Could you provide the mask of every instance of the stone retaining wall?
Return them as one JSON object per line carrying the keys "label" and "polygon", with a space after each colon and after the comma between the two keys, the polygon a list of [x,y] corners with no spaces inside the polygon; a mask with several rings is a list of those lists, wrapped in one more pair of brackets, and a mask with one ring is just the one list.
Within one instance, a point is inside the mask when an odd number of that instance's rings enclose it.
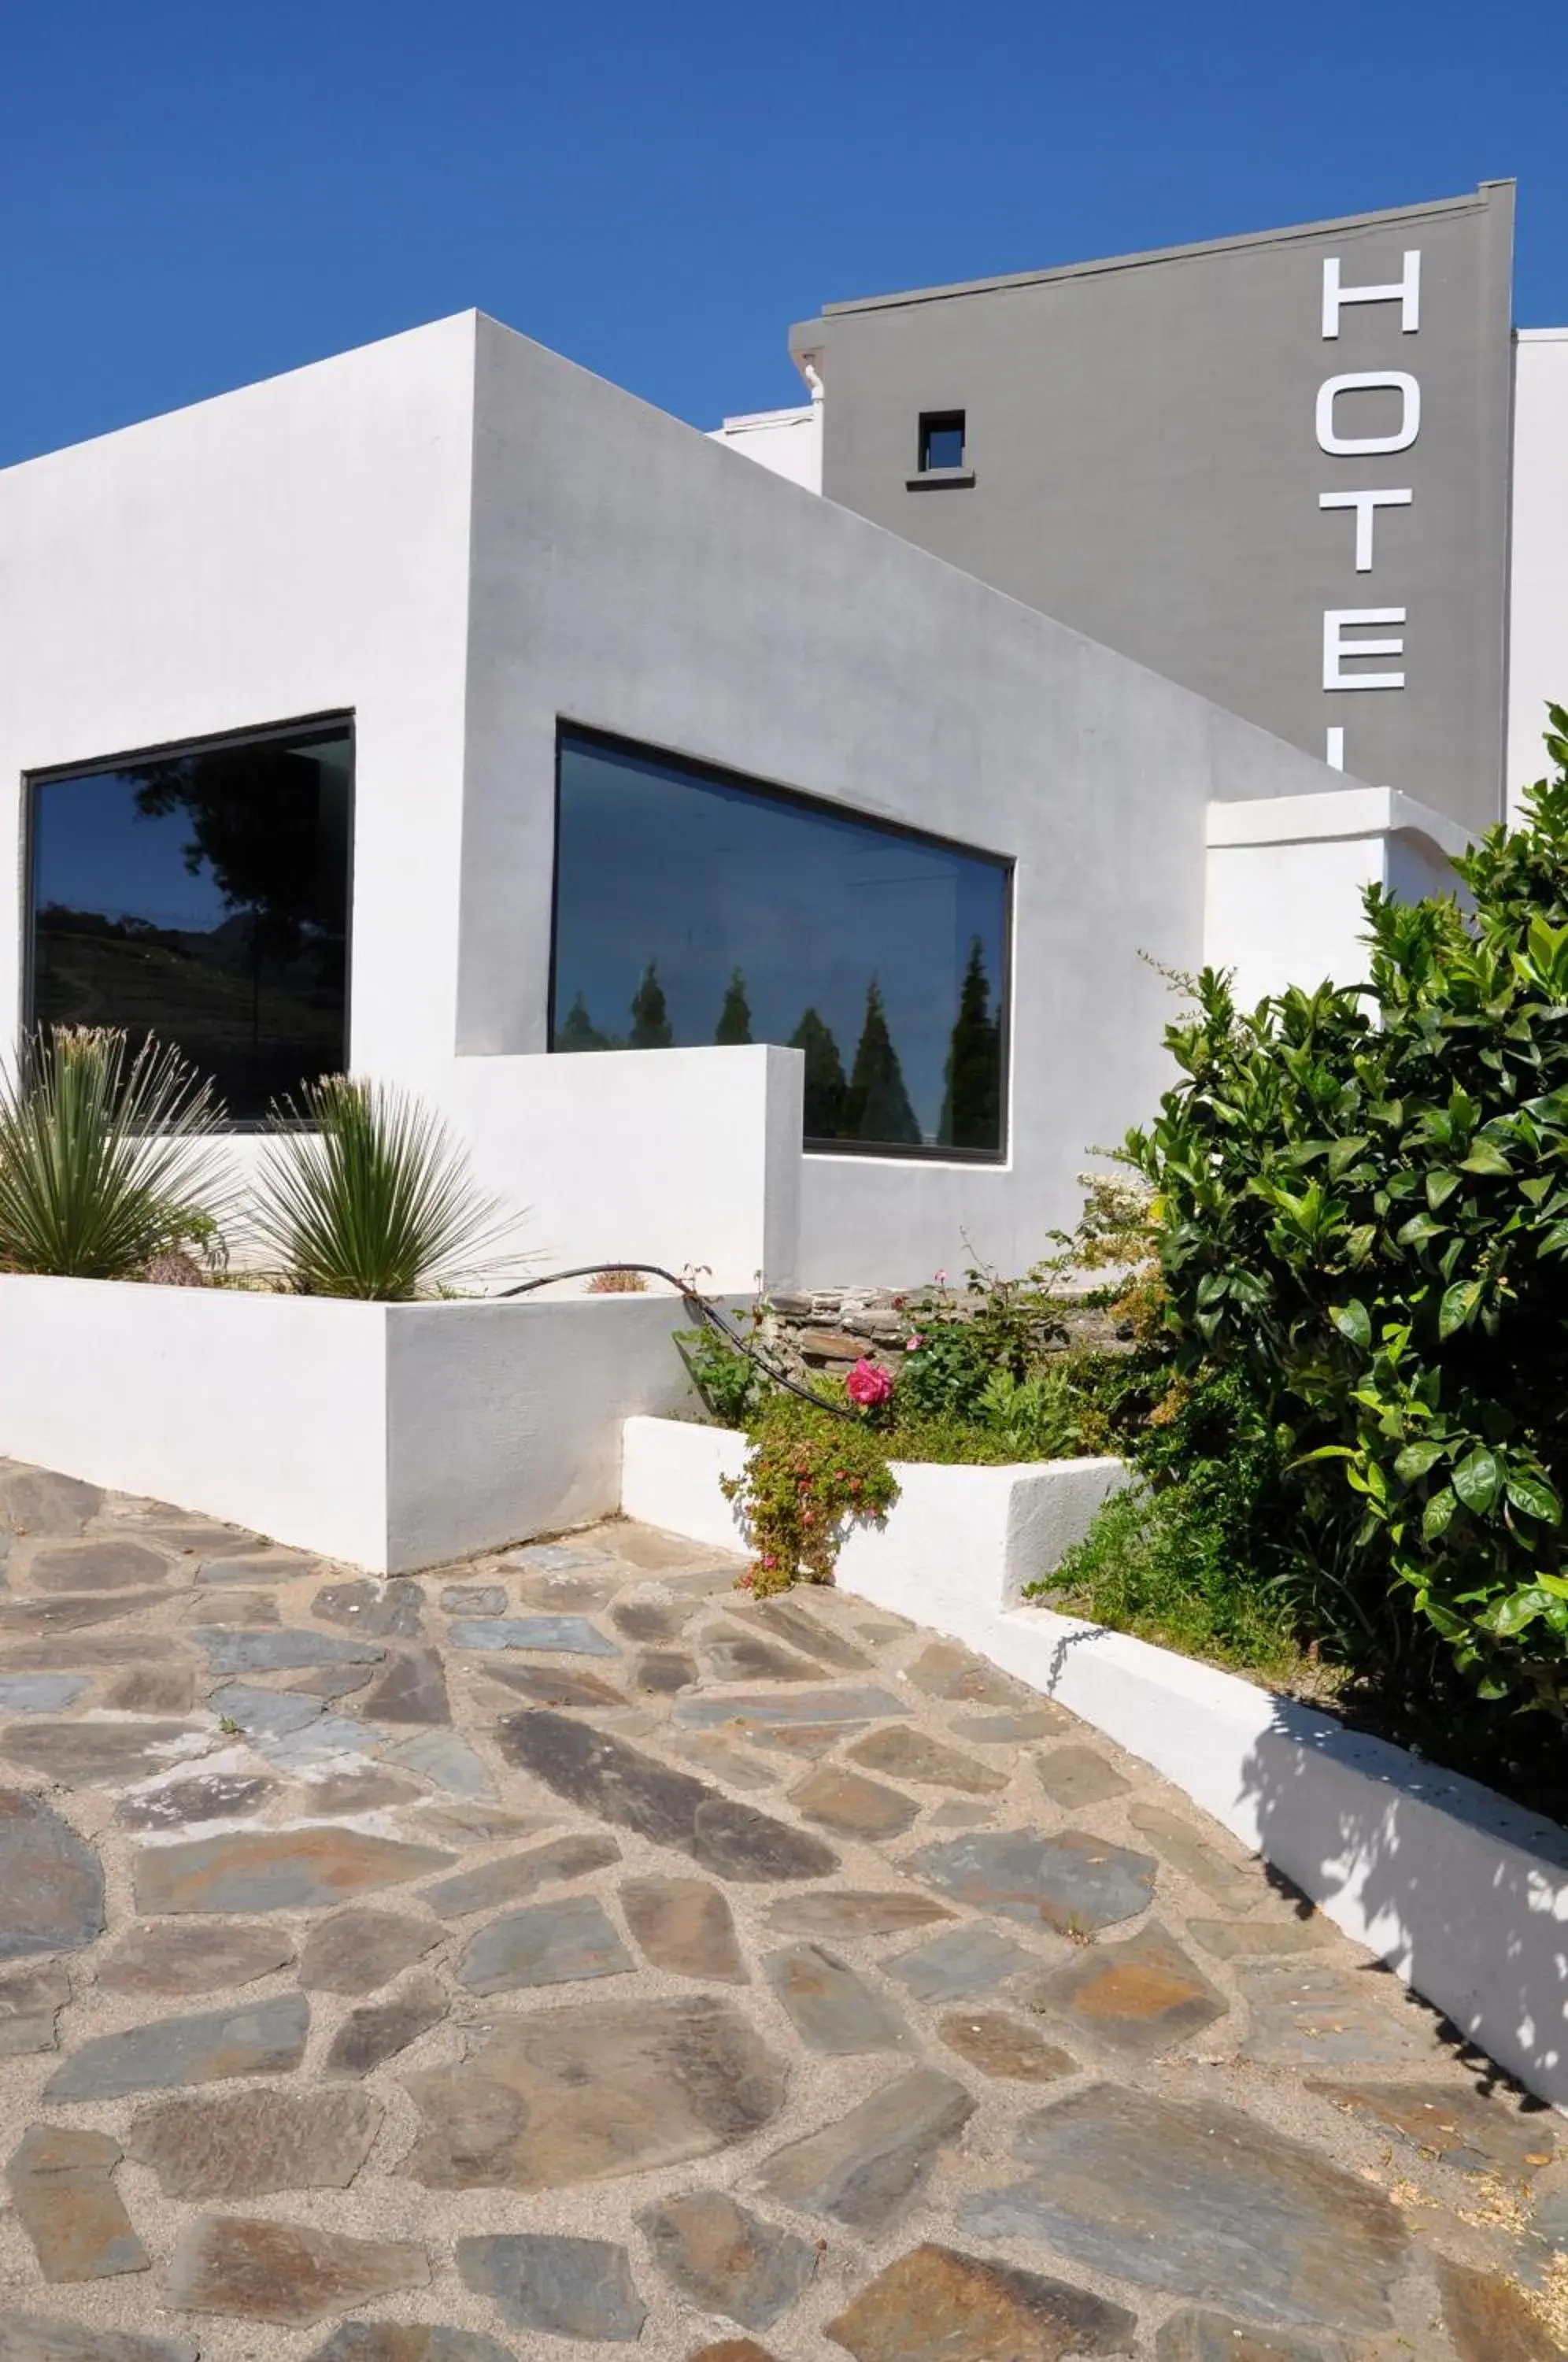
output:
{"label": "stone retaining wall", "polygon": [[[922,1309],[936,1317],[927,1285],[907,1290],[853,1286],[838,1288],[771,1294],[759,1332],[760,1342],[792,1375],[842,1375],[860,1358],[897,1372],[910,1334],[918,1332]],[[1045,1353],[1084,1347],[1099,1351],[1125,1351],[1132,1341],[1132,1328],[1098,1306],[1077,1302],[1065,1294],[1039,1323],[1038,1341]],[[978,1308],[979,1297],[954,1296],[942,1308],[940,1317],[963,1319]],[[1107,1275],[1096,1272],[1089,1284],[1103,1289]]]}

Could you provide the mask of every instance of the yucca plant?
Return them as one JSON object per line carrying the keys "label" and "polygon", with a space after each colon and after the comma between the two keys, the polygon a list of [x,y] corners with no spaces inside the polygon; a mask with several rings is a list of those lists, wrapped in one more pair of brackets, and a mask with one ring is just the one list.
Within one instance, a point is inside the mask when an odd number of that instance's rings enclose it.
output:
{"label": "yucca plant", "polygon": [[255,1222],[261,1242],[287,1284],[302,1294],[384,1301],[405,1301],[481,1284],[520,1260],[506,1245],[510,1222],[500,1205],[474,1184],[466,1155],[436,1114],[413,1095],[388,1085],[349,1076],[327,1076],[275,1111],[276,1131],[258,1178]]}
{"label": "yucca plant", "polygon": [[210,1087],[173,1047],[149,1037],[133,1052],[124,1031],[52,1026],[27,1038],[13,1075],[0,1078],[0,1267],[24,1273],[113,1279],[135,1276],[160,1255],[193,1244],[210,1252],[231,1193],[217,1133],[225,1112]]}

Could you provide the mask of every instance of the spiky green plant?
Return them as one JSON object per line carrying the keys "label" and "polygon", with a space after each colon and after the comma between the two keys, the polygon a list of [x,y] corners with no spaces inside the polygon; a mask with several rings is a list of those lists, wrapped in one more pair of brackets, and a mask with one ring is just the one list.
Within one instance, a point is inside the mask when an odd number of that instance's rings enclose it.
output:
{"label": "spiky green plant", "polygon": [[255,1220],[259,1238],[288,1285],[304,1294],[381,1301],[404,1301],[476,1285],[498,1275],[520,1259],[507,1245],[510,1220],[472,1180],[465,1153],[436,1114],[413,1095],[392,1086],[355,1077],[329,1076],[276,1111],[276,1130],[258,1178]]}
{"label": "spiky green plant", "polygon": [[14,1073],[0,1079],[0,1266],[17,1272],[110,1279],[134,1276],[160,1254],[192,1243],[210,1252],[231,1194],[216,1134],[224,1118],[221,1102],[174,1047],[148,1037],[134,1053],[123,1030],[52,1027],[27,1037]]}

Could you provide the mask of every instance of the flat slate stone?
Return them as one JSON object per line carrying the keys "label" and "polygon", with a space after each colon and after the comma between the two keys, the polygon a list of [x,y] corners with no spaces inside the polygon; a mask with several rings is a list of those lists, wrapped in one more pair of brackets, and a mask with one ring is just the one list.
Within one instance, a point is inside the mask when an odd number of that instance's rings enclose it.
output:
{"label": "flat slate stone", "polygon": [[1551,2162],[1557,2147],[1551,2112],[1544,2108],[1526,2114],[1502,2091],[1491,2097],[1452,2083],[1351,2081],[1309,2079],[1305,2088],[1342,2110],[1466,2172],[1496,2174],[1518,2181]]}
{"label": "flat slate stone", "polygon": [[43,2092],[49,2100],[106,2100],[142,2091],[198,2084],[242,2075],[287,2072],[301,2064],[309,2025],[309,2003],[303,1993],[288,1993],[268,2000],[186,2017],[171,2017],[86,2040],[58,2068]]}
{"label": "flat slate stone", "polygon": [[897,2259],[857,2293],[848,2307],[826,2324],[824,2334],[862,2362],[1062,2362],[1065,2356],[1131,2356],[1137,2331],[1136,2318],[1126,2310],[1069,2283],[929,2243]]}
{"label": "flat slate stone", "polygon": [[426,2286],[430,2269],[424,2246],[413,2243],[364,2239],[276,2221],[204,2215],[188,2224],[181,2236],[171,2265],[168,2302],[176,2310],[209,2312],[288,2326],[304,2326],[403,2289]]}
{"label": "flat slate stone", "polygon": [[824,1669],[821,1662],[805,1657],[761,1634],[748,1632],[733,1626],[721,1627],[704,1644],[712,1677],[721,1683],[753,1681],[796,1683],[821,1679]]}
{"label": "flat slate stone", "polygon": [[954,1723],[955,1732],[967,1742],[988,1745],[1028,1742],[1070,1729],[1071,1718],[1060,1709],[1047,1703],[1012,1711],[966,1716]]}
{"label": "flat slate stone", "polygon": [[164,2196],[183,2200],[243,2199],[290,2189],[347,2188],[365,2161],[382,2117],[381,2106],[366,2093],[351,2089],[259,2089],[166,2102],[143,2110],[133,2120],[127,2136],[128,2156],[155,2171]]}
{"label": "flat slate stone", "polygon": [[1156,1866],[1153,1859],[1085,1832],[1068,1829],[1048,1838],[1030,1830],[977,1833],[933,1843],[915,1856],[911,1866],[922,1879],[976,1910],[1066,1933],[1093,1932],[1143,1912],[1153,1898]]}
{"label": "flat slate stone", "polygon": [[103,1506],[105,1496],[101,1488],[54,1472],[26,1468],[0,1476],[0,1523],[11,1534],[37,1533],[64,1536],[76,1536]]}
{"label": "flat slate stone", "polygon": [[355,2321],[343,2323],[307,2358],[307,2362],[517,2362],[513,2351],[480,2332],[449,2326],[411,2323]]}
{"label": "flat slate stone", "polygon": [[171,2336],[154,2336],[95,2328],[83,2323],[19,2312],[0,2312],[0,2362],[198,2362],[198,2347],[195,2340]]}
{"label": "flat slate stone", "polygon": [[1330,1940],[1323,1921],[1315,1915],[1305,1918],[1263,1919],[1231,1921],[1188,1918],[1186,1923],[1188,1931],[1204,1950],[1219,1959],[1293,1956],[1323,1948]]}
{"label": "flat slate stone", "polygon": [[1260,1868],[1254,1870],[1224,1859],[1185,1818],[1157,1803],[1137,1798],[1128,1807],[1129,1821],[1151,1842],[1164,1860],[1228,1910],[1241,1913],[1261,1900],[1266,1891]]}
{"label": "flat slate stone", "polygon": [[504,1614],[509,1604],[506,1587],[500,1584],[447,1584],[439,1594],[439,1606],[447,1615],[484,1617],[494,1617]]}
{"label": "flat slate stone", "polygon": [[566,1543],[538,1543],[517,1547],[503,1553],[500,1562],[502,1566],[554,1574],[591,1568],[604,1568],[608,1562],[604,1551]]}
{"label": "flat slate stone", "polygon": [[311,1724],[324,1712],[319,1700],[288,1691],[278,1691],[235,1680],[213,1692],[208,1700],[209,1709],[224,1722],[231,1722],[247,1736],[259,1738],[275,1738],[289,1736]]}
{"label": "flat slate stone", "polygon": [[694,1600],[675,1598],[663,1584],[627,1592],[616,1599],[609,1610],[611,1620],[624,1638],[640,1645],[664,1646],[675,1641],[696,1608]]}
{"label": "flat slate stone", "polygon": [[955,1915],[928,1897],[915,1893],[858,1890],[830,1890],[777,1900],[768,1906],[766,1916],[770,1928],[780,1933],[842,1939],[904,1933]]}
{"label": "flat slate stone", "polygon": [[[166,1605],[169,1595],[165,1591],[146,1590],[114,1594],[39,1595],[0,1607],[0,1636],[65,1639]],[[109,1641],[100,1634],[94,1636],[97,1647],[105,1652],[96,1661],[121,1663],[135,1658],[137,1648],[108,1653]],[[138,1635],[138,1644],[143,1655],[167,1656],[169,1643]],[[89,1661],[78,1654],[60,1654],[53,1661],[72,1666]],[[13,1656],[7,1661],[18,1665],[23,1660]],[[35,1661],[33,1669],[44,1669]]]}
{"label": "flat slate stone", "polygon": [[313,1827],[284,1830],[246,1831],[142,1849],[132,1868],[137,1909],[149,1914],[243,1913],[257,1910],[324,1908],[360,1892],[403,1882],[450,1866],[455,1858],[447,1851],[343,1828]]}
{"label": "flat slate stone", "polygon": [[72,1997],[69,1980],[63,1969],[54,1963],[36,1968],[24,1968],[0,1976],[0,2058],[51,2051],[56,2046],[57,2016]]}
{"label": "flat slate stone", "polygon": [[1077,2072],[1077,2063],[1065,2049],[1043,2039],[1033,2028],[1002,2013],[952,2014],[940,2020],[936,2029],[941,2039],[969,2064],[992,2079],[1035,2082],[1050,2082]]}
{"label": "flat slate stone", "polygon": [[1560,2362],[1563,2350],[1521,2290],[1511,2281],[1483,2273],[1439,2257],[1438,2273],[1443,2322],[1460,2362]]}
{"label": "flat slate stone", "polygon": [[617,1862],[622,1857],[618,1841],[599,1831],[572,1831],[520,1852],[446,1879],[422,1890],[421,1897],[445,1922],[528,1898],[550,1883],[581,1877]]}
{"label": "flat slate stone", "polygon": [[974,2112],[975,2102],[956,2080],[922,2067],[898,2077],[839,2119],[772,2154],[756,2176],[765,2191],[785,2204],[831,2218],[873,2237],[889,2227],[910,2195],[920,2186],[941,2147],[957,2136]]}
{"label": "flat slate stone", "polygon": [[1162,2326],[1154,2348],[1155,2362],[1331,2362],[1320,2345],[1305,2344],[1293,2335],[1259,2330],[1209,2310],[1188,2309],[1170,2317]]}
{"label": "flat slate stone", "polygon": [[676,1723],[687,1728],[711,1728],[732,1722],[755,1723],[764,1727],[796,1724],[823,1727],[906,1716],[910,1708],[891,1692],[878,1686],[845,1684],[819,1691],[791,1691],[784,1694],[753,1694],[679,1700],[673,1711]]}
{"label": "flat slate stone", "polygon": [[135,1831],[168,1829],[217,1818],[241,1817],[258,1811],[279,1794],[276,1782],[262,1775],[211,1773],[158,1785],[124,1798],[115,1809],[118,1826]]}
{"label": "flat slate stone", "polygon": [[1218,2103],[1173,2101],[1102,2083],[1028,2118],[1015,2147],[1033,2173],[1023,2182],[966,2198],[957,2211],[962,2228],[983,2238],[1040,2241],[1093,2268],[1174,2295],[1207,2301],[1218,2290],[1246,2290],[1249,2310],[1259,2322],[1374,2333],[1392,2326],[1391,2299],[1408,2254],[1408,2234],[1399,2211],[1375,2187],[1332,2166],[1318,2153]]}
{"label": "flat slate stone", "polygon": [[640,1694],[657,1696],[673,1695],[698,1681],[698,1669],[695,1660],[681,1650],[650,1650],[642,1652],[635,1663],[632,1687]]}
{"label": "flat slate stone", "polygon": [[798,1943],[766,1956],[761,1963],[764,1973],[807,2047],[827,2055],[851,2055],[911,2047],[911,2035],[902,2017],[845,1963],[815,1943]]}
{"label": "flat slate stone", "polygon": [[502,1719],[496,1735],[506,1759],[584,1810],[689,1856],[711,1873],[743,1883],[823,1877],[838,1868],[837,1857],[823,1842],[728,1797],[690,1774],[675,1771],[618,1738],[544,1708]]}
{"label": "flat slate stone", "polygon": [[441,1925],[417,1916],[370,1909],[348,1910],[317,1924],[308,1934],[300,1961],[299,1982],[303,1988],[355,1995],[375,1992],[431,1950],[443,1936]]}
{"label": "flat slate stone", "polygon": [[1045,1977],[1029,1997],[1032,2007],[1046,2009],[1102,2044],[1140,2057],[1159,2054],[1225,2015],[1228,2003],[1164,1927],[1153,1920],[1127,1940],[1094,1945]]}
{"label": "flat slate stone", "polygon": [[51,1545],[35,1551],[27,1572],[29,1586],[50,1593],[87,1593],[127,1590],[163,1583],[172,1570],[169,1558],[144,1544],[123,1539],[99,1539]]}
{"label": "flat slate stone", "polygon": [[542,2234],[502,2234],[458,2238],[456,2247],[457,2268],[466,2287],[493,2301],[504,2321],[513,2328],[586,2340],[626,2343],[639,2339],[647,2311],[636,2291],[625,2247],[604,2241]]}
{"label": "flat slate stone", "polygon": [[457,1979],[467,1990],[484,1994],[588,1979],[597,1979],[630,1971],[635,1965],[596,1896],[571,1896],[508,1914],[488,1923],[469,1942],[457,1964]]}
{"label": "flat slate stone", "polygon": [[1404,1999],[1404,1990],[1389,1972],[1364,1967],[1351,1970],[1302,1961],[1240,1960],[1232,1970],[1250,2014],[1251,2030],[1238,2055],[1244,2058],[1278,2065],[1375,2064],[1436,2056],[1435,2021]]}
{"label": "flat slate stone", "polygon": [[1007,1785],[1006,1773],[909,1727],[897,1726],[870,1732],[848,1749],[851,1759],[868,1769],[920,1784],[939,1786],[975,1795],[994,1794]]}
{"label": "flat slate stone", "polygon": [[898,1792],[842,1766],[823,1766],[790,1792],[790,1800],[807,1819],[838,1836],[875,1842],[902,1834],[918,1816],[919,1805]]}
{"label": "flat slate stone", "polygon": [[266,1594],[221,1590],[204,1595],[198,1594],[192,1596],[186,1621],[193,1625],[222,1625],[251,1628],[278,1627],[282,1620],[278,1599]]}
{"label": "flat slate stone", "polygon": [[447,1995],[433,1977],[419,1977],[383,2003],[364,2005],[350,2012],[335,2034],[324,2065],[328,2074],[359,2077],[368,2074],[403,2051],[447,2015]]}
{"label": "flat slate stone", "polygon": [[929,1642],[907,1669],[904,1677],[925,1694],[943,1701],[1016,1709],[1025,1697],[1021,1684],[956,1641],[943,1639]]}
{"label": "flat slate stone", "polygon": [[887,1974],[902,1983],[921,2001],[935,2003],[988,1994],[1021,1971],[1040,1970],[1040,1957],[981,1921],[949,1929],[885,1965]]}
{"label": "flat slate stone", "polygon": [[790,1596],[778,1596],[751,1603],[749,1617],[820,1662],[844,1672],[868,1669],[875,1661],[869,1652],[834,1630]]}
{"label": "flat slate stone", "polygon": [[130,1667],[106,1686],[104,1702],[111,1710],[124,1713],[187,1716],[195,1704],[195,1667],[186,1660],[164,1664]]}
{"label": "flat slate stone", "polygon": [[461,2065],[410,2076],[407,2087],[427,2123],[403,2169],[429,2189],[503,2188],[527,2192],[602,2180],[699,2158],[754,2136],[778,2114],[786,2094],[786,2072],[749,2022],[728,2000],[704,1996],[588,2003],[505,2018]]}
{"label": "flat slate stone", "polygon": [[595,1674],[576,1669],[498,1663],[486,1666],[486,1677],[507,1687],[535,1705],[562,1708],[600,1708],[625,1706],[626,1695]]}
{"label": "flat slate stone", "polygon": [[55,1674],[0,1674],[0,1717],[18,1714],[55,1714],[75,1703],[90,1685],[85,1676]]}
{"label": "flat slate stone", "polygon": [[481,1755],[465,1739],[449,1730],[434,1729],[424,1731],[387,1750],[389,1760],[417,1774],[453,1795],[472,1799],[492,1798],[495,1792],[492,1777]]}
{"label": "flat slate stone", "polygon": [[156,1924],[132,1926],[97,1968],[97,1984],[110,1992],[176,1997],[241,1986],[289,1966],[295,1957],[293,1943],[283,1930],[238,1925],[203,1926],[171,1926]]}
{"label": "flat slate stone", "polygon": [[313,1782],[309,1798],[314,1811],[324,1816],[352,1816],[419,1801],[421,1793],[413,1783],[380,1769],[365,1766],[326,1774]]}
{"label": "flat slate stone", "polygon": [[729,1786],[747,1790],[777,1786],[783,1774],[780,1768],[730,1742],[725,1737],[710,1733],[673,1738],[669,1742],[671,1750],[683,1760],[712,1772]]}
{"label": "flat slate stone", "polygon": [[137,1719],[123,1721],[85,1719],[57,1721],[40,1719],[9,1728],[0,1738],[0,1754],[62,1785],[72,1787],[133,1781],[167,1767],[171,1750],[182,1740],[189,1746],[194,1735],[185,1724]]}
{"label": "flat slate stone", "polygon": [[740,1950],[728,1902],[721,1889],[699,1879],[646,1877],[624,1880],[619,1889],[620,1904],[635,1938],[652,1967],[692,1978],[737,1983],[750,1981]]}
{"label": "flat slate stone", "polygon": [[291,1628],[270,1630],[209,1627],[196,1629],[196,1642],[205,1651],[212,1672],[221,1675],[293,1670],[329,1665],[377,1663],[385,1654],[383,1649],[334,1635]]}
{"label": "flat slate stone", "polygon": [[311,1615],[367,1637],[415,1639],[423,1629],[424,1595],[418,1583],[398,1577],[381,1583],[368,1578],[328,1584],[311,1599]]}
{"label": "flat slate stone", "polygon": [[705,2311],[719,2312],[748,2328],[767,2328],[806,2292],[817,2267],[815,2245],[754,2214],[728,2194],[715,2190],[678,2194],[644,2211],[637,2218],[661,2271],[676,2289]]}
{"label": "flat slate stone", "polygon": [[105,1895],[103,1870],[93,1849],[43,1802],[24,1793],[0,1789],[0,1961],[41,1953],[79,1950],[94,1939],[104,1926]]}
{"label": "flat slate stone", "polygon": [[1131,1783],[1101,1755],[1091,1747],[1067,1744],[1056,1747],[1036,1758],[1036,1772],[1041,1786],[1051,1800],[1067,1809],[1085,1808],[1127,1793]]}
{"label": "flat slate stone", "polygon": [[525,1650],[596,1656],[615,1656],[617,1650],[586,1617],[569,1615],[541,1615],[517,1617],[458,1619],[449,1627],[452,1644],[464,1650],[483,1651]]}
{"label": "flat slate stone", "polygon": [[430,1647],[418,1647],[401,1651],[389,1662],[361,1700],[361,1709],[368,1720],[442,1727],[451,1723],[451,1713],[441,1653]]}
{"label": "flat slate stone", "polygon": [[226,1550],[221,1557],[215,1553],[197,1567],[193,1581],[202,1585],[244,1584],[282,1581],[291,1582],[325,1572],[319,1561],[306,1554],[286,1552],[273,1548],[246,1551]]}
{"label": "flat slate stone", "polygon": [[[61,1629],[50,1629],[53,1619],[41,1616],[30,1618],[46,1636],[15,1642],[0,1652],[0,1668],[8,1672],[110,1668],[116,1671],[130,1663],[165,1662],[179,1650],[165,1633],[109,1635],[79,1631],[67,1625]],[[15,1631],[16,1626],[0,1615],[0,1638]],[[52,1602],[50,1607],[62,1607],[75,1603]]]}
{"label": "flat slate stone", "polygon": [[15,2212],[36,2253],[44,2279],[74,2282],[146,2270],[151,2261],[110,2178],[123,2153],[117,2141],[99,2133],[41,2125],[31,2126],[9,2162],[7,2179]]}

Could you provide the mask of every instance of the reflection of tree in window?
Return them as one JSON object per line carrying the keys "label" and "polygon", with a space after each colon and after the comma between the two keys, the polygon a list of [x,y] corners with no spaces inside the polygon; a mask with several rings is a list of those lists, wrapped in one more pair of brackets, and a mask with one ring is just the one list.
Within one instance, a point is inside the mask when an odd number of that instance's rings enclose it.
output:
{"label": "reflection of tree in window", "polygon": [[979,937],[973,937],[944,1070],[944,1093],[939,1139],[943,1144],[973,1149],[993,1149],[1000,1136],[1000,1020],[990,1013],[990,991]]}
{"label": "reflection of tree in window", "polygon": [[649,961],[631,1002],[632,1025],[627,1045],[635,1049],[673,1047],[674,1037],[664,992],[657,977],[657,963]]}
{"label": "reflection of tree in window", "polygon": [[841,1136],[846,1085],[840,1052],[834,1035],[814,1006],[807,1007],[788,1045],[804,1053],[804,1093],[803,1132],[806,1139],[831,1140]]}
{"label": "reflection of tree in window", "polygon": [[723,1001],[713,1037],[716,1045],[746,1045],[752,1043],[751,1014],[742,969],[737,966],[733,970]]}
{"label": "reflection of tree in window", "polygon": [[575,996],[563,1024],[558,1029],[556,1042],[557,1049],[569,1051],[602,1051],[613,1047],[610,1038],[593,1026],[581,989]]}
{"label": "reflection of tree in window", "polygon": [[878,983],[875,977],[868,982],[863,1026],[845,1097],[842,1137],[867,1142],[906,1145],[921,1145],[922,1132],[907,1091],[899,1056],[891,1040]]}

